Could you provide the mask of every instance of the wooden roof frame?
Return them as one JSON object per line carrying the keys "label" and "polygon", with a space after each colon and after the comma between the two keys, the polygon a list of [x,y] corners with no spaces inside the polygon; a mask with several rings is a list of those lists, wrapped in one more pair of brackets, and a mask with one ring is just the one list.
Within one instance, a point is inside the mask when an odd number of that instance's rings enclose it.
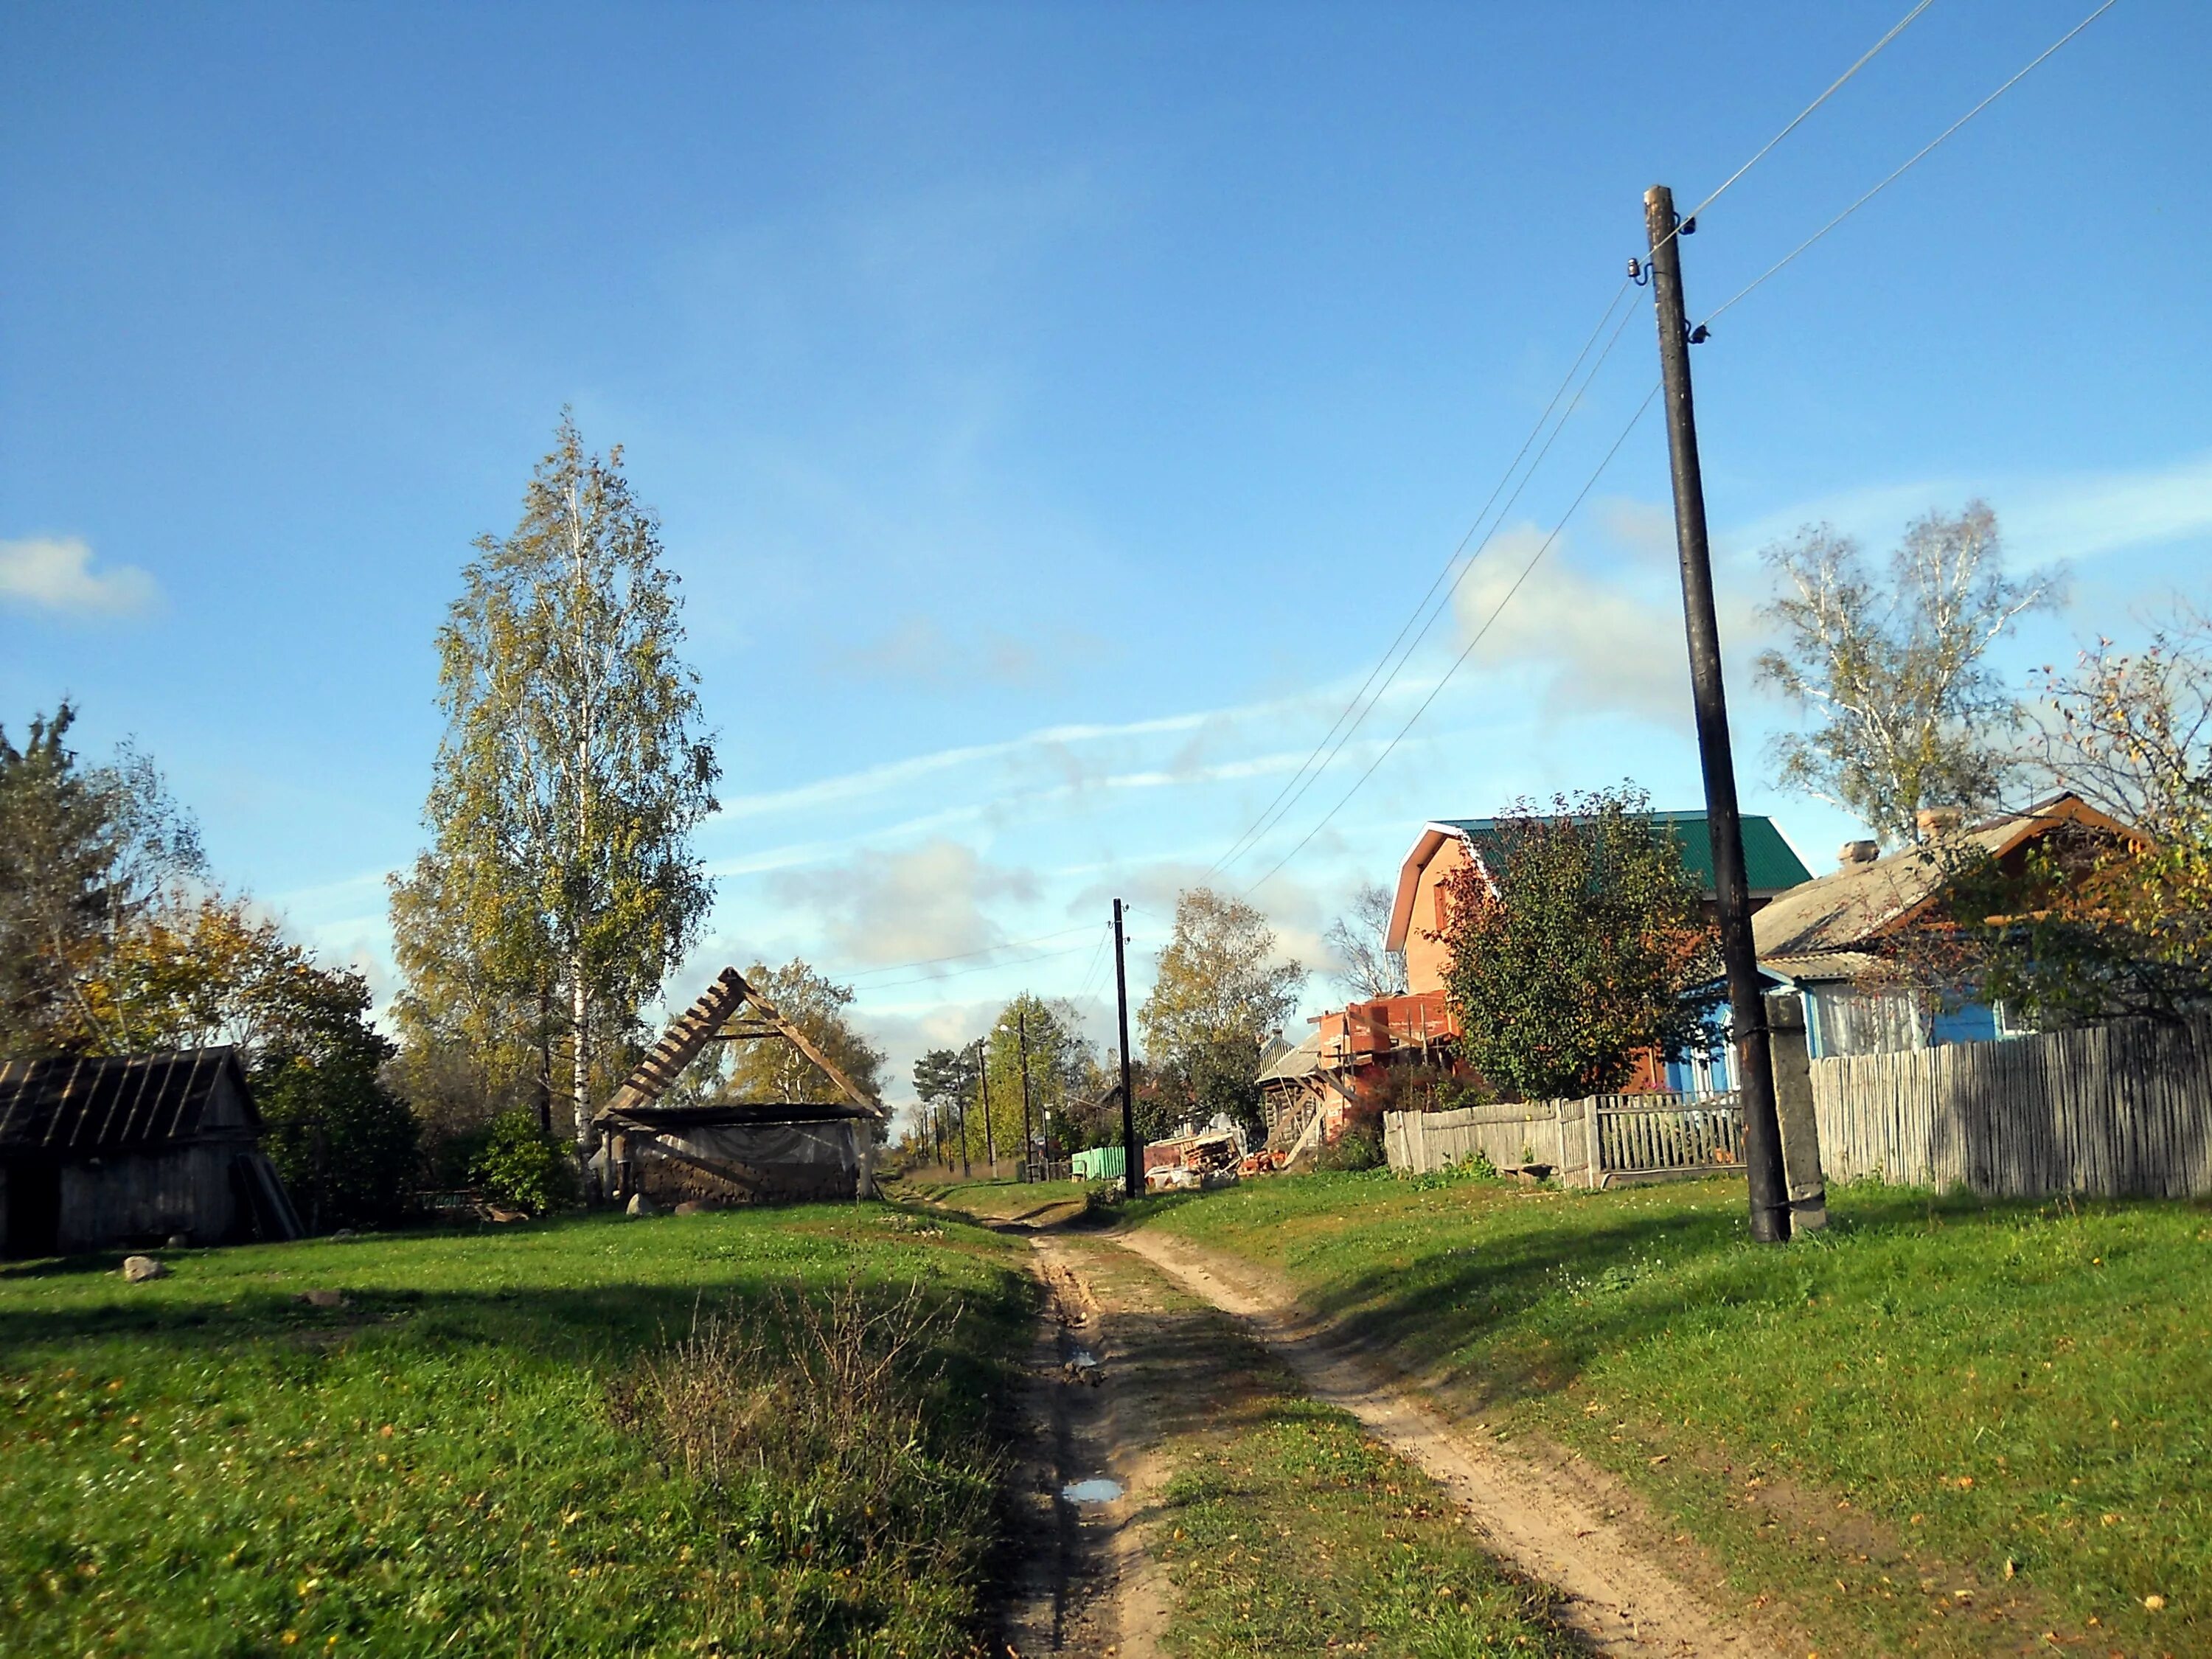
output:
{"label": "wooden roof frame", "polygon": [[[725,969],[686,1012],[678,1017],[594,1117],[653,1133],[651,1127],[628,1119],[629,1110],[653,1106],[686,1066],[713,1041],[777,1040],[788,1042],[835,1085],[848,1103],[879,1122],[890,1115],[880,1102],[865,1091],[796,1025],[766,1001],[734,967]],[[750,1016],[741,1027],[736,1023],[741,1012]]]}

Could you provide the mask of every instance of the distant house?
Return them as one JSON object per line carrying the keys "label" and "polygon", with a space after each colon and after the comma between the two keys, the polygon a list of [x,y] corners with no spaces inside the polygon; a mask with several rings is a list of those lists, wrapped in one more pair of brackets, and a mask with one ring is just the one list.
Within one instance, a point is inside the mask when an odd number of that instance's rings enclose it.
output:
{"label": "distant house", "polygon": [[58,1057],[0,1063],[0,1255],[16,1258],[160,1243],[179,1234],[196,1244],[298,1237],[301,1229],[275,1171],[258,1145],[262,1122],[234,1049],[216,1048],[125,1058]]}
{"label": "distant house", "polygon": [[1968,827],[1946,829],[1941,814],[1923,815],[1929,842],[1881,858],[1869,841],[1846,844],[1838,870],[1784,894],[1753,918],[1753,933],[1760,968],[1771,984],[1801,990],[1806,1006],[1808,1045],[1814,1057],[1889,1052],[1994,1040],[2014,1034],[2002,1009],[1974,1000],[1950,1008],[1923,989],[1886,981],[1893,974],[1887,954],[1905,932],[1925,922],[1942,898],[1948,848],[1979,848],[2010,874],[2021,872],[2031,849],[2056,835],[2112,847],[2142,840],[2133,829],[2092,808],[2072,793],[2059,793],[2022,811]]}
{"label": "distant house", "polygon": [[[1386,939],[1387,948],[1405,952],[1409,992],[1441,991],[1449,963],[1449,951],[1437,936],[1444,927],[1447,883],[1459,871],[1481,865],[1486,851],[1496,848],[1498,833],[1496,818],[1432,821],[1425,826],[1401,866]],[[1770,817],[1748,815],[1741,819],[1747,881],[1754,911],[1764,908],[1782,894],[1811,880],[1811,872]],[[1677,842],[1686,870],[1698,883],[1710,908],[1716,900],[1707,814],[1701,811],[1654,811],[1650,819]]]}

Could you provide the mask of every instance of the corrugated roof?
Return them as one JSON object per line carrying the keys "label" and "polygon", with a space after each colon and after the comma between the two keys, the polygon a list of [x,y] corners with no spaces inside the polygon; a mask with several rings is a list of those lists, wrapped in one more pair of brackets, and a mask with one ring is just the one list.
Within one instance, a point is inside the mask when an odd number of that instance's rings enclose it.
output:
{"label": "corrugated roof", "polygon": [[[1778,892],[1811,881],[1811,874],[1769,817],[1747,814],[1741,818],[1747,884],[1753,892]],[[1680,848],[1685,867],[1709,896],[1715,891],[1708,815],[1705,811],[1654,811],[1647,815],[1651,823],[1666,830]],[[1467,837],[1480,851],[1484,842],[1496,837],[1497,818],[1434,821]],[[1572,822],[1589,822],[1586,817],[1577,816]]]}
{"label": "corrugated roof", "polygon": [[260,1123],[234,1048],[222,1047],[130,1057],[61,1056],[0,1063],[0,1148],[69,1152],[112,1151],[190,1140],[198,1133],[206,1102],[226,1075],[232,1079],[251,1126]]}
{"label": "corrugated roof", "polygon": [[1261,1083],[1274,1080],[1287,1081],[1311,1074],[1321,1066],[1322,1034],[1317,1032],[1284,1051],[1258,1071],[1255,1081]]}

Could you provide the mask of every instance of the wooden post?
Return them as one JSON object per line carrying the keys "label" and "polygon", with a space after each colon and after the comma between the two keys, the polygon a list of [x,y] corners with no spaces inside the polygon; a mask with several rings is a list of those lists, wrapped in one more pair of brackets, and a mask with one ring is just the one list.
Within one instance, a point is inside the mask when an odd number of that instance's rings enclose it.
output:
{"label": "wooden post", "polygon": [[1818,1231],[1827,1225],[1824,1178],[1811,1080],[1808,1038],[1802,995],[1792,990],[1767,994],[1764,1003],[1771,1033],[1775,1096],[1793,1231]]}

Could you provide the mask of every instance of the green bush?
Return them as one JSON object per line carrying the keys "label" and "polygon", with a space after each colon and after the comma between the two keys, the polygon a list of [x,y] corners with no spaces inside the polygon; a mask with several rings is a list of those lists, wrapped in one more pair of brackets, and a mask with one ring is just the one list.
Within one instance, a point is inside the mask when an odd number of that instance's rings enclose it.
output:
{"label": "green bush", "polygon": [[473,1181],[493,1200],[537,1216],[573,1203],[577,1196],[577,1174],[566,1149],[542,1127],[534,1112],[515,1108],[492,1121],[471,1171]]}
{"label": "green bush", "polygon": [[1380,1121],[1376,1116],[1364,1115],[1349,1119],[1339,1139],[1322,1149],[1316,1160],[1316,1170],[1355,1173],[1380,1167],[1385,1161]]}

